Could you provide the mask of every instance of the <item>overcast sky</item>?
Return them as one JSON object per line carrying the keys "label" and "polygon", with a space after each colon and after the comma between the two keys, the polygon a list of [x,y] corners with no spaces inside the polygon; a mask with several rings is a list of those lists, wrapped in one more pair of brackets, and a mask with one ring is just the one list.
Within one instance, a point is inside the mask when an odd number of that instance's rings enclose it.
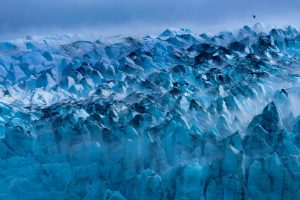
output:
{"label": "overcast sky", "polygon": [[[191,0],[84,0],[0,0],[0,38],[8,39],[30,35],[57,35],[68,33],[84,33],[106,35],[131,34],[135,35],[159,33],[168,28],[189,28],[196,32],[213,32],[224,29],[234,29],[242,26],[243,24],[252,25],[259,22],[269,25],[282,26],[290,24],[300,26],[300,0]],[[257,18],[253,19],[251,14],[255,14]]]}

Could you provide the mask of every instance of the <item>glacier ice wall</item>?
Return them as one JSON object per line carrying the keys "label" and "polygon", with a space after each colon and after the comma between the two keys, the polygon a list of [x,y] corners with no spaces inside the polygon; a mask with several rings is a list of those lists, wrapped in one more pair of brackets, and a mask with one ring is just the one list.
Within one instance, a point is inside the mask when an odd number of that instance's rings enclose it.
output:
{"label": "glacier ice wall", "polygon": [[235,32],[222,32],[216,35],[196,34],[187,29],[167,30],[158,36],[147,36],[143,38],[120,38],[92,41],[71,41],[65,38],[46,37],[0,42],[0,199],[104,199],[108,200],[173,199],[228,199],[232,200],[245,199],[300,199],[300,32],[291,27],[263,32],[246,26]]}

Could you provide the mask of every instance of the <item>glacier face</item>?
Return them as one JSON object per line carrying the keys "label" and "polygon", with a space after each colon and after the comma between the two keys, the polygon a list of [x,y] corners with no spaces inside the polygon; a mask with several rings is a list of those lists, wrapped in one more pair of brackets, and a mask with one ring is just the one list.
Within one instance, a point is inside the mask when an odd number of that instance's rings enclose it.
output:
{"label": "glacier face", "polygon": [[295,28],[275,29],[265,32],[246,26],[235,32],[222,32],[216,35],[196,34],[187,29],[167,30],[158,36],[147,36],[143,38],[125,38],[91,41],[71,41],[65,38],[29,38],[22,40],[0,41],[0,178],[0,199],[104,199],[108,200],[171,199],[300,199],[300,33]]}

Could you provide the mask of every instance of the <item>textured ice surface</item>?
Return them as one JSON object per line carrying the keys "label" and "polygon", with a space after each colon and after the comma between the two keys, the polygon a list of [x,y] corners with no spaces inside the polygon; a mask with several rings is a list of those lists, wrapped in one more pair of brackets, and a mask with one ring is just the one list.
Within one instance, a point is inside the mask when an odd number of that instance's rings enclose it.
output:
{"label": "textured ice surface", "polygon": [[100,199],[113,200],[200,199],[225,200],[252,199],[300,199],[300,33],[292,27],[262,32],[257,27],[251,28],[246,26],[235,32],[222,32],[217,35],[196,34],[188,30],[167,30],[157,37],[149,36],[142,38],[125,38],[91,41],[73,41],[69,38],[29,38],[22,40],[0,41],[0,199]]}

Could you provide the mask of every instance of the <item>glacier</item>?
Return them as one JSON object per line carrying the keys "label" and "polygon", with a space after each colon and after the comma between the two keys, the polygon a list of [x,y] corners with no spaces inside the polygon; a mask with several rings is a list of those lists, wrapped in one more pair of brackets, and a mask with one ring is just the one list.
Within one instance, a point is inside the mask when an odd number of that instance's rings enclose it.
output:
{"label": "glacier", "polygon": [[291,199],[300,199],[300,32],[292,26],[264,30],[258,25],[252,27],[247,26],[235,31],[224,31],[217,34],[197,34],[188,29],[168,29],[159,35],[140,37],[121,37],[93,39],[68,36],[54,37],[29,37],[22,39],[0,40],[0,199],[22,199],[27,200],[56,199],[155,200],[211,200],[270,199],[274,200]]}

